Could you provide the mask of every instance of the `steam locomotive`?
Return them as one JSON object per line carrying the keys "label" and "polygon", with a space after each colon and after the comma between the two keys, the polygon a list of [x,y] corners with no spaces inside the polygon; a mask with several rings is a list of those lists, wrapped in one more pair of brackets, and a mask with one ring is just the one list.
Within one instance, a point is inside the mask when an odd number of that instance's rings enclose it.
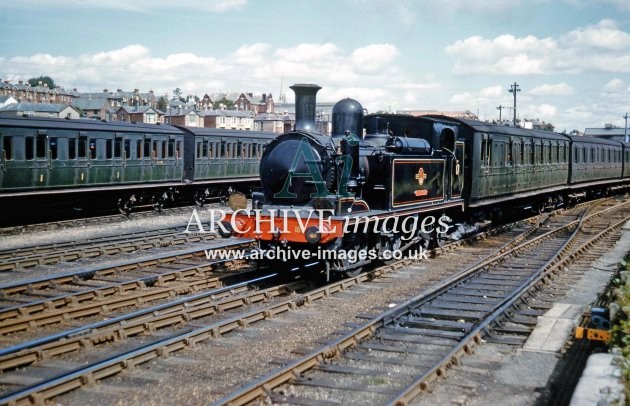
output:
{"label": "steam locomotive", "polygon": [[[457,221],[472,218],[478,221],[501,217],[506,210],[541,210],[566,204],[591,194],[608,193],[627,186],[630,175],[630,145],[607,140],[573,136],[439,116],[416,117],[407,115],[381,114],[365,115],[360,103],[352,99],[340,100],[332,110],[332,136],[322,135],[315,130],[315,100],[319,85],[306,84],[291,86],[296,95],[296,130],[280,135],[266,147],[260,162],[262,192],[253,193],[252,210],[238,210],[223,222],[223,234],[259,239],[261,248],[307,251],[308,265],[323,264],[328,272],[354,275],[367,263],[387,252],[398,251],[417,245],[428,247],[449,237]],[[345,255],[333,255],[322,260],[321,250]],[[347,255],[363,251],[366,255]]]}

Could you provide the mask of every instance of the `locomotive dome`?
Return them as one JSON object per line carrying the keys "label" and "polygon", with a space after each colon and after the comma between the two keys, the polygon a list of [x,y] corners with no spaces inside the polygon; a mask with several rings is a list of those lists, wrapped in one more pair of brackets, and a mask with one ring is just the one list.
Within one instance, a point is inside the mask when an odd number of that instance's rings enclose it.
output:
{"label": "locomotive dome", "polygon": [[336,103],[332,110],[332,135],[342,135],[348,132],[362,137],[363,133],[363,123],[364,111],[362,105],[357,101],[350,98],[346,98]]}

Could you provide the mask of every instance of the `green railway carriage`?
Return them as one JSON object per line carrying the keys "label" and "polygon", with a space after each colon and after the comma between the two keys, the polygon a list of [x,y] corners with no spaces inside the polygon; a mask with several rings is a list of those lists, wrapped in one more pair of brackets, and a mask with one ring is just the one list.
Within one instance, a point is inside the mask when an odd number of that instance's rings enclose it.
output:
{"label": "green railway carriage", "polygon": [[17,117],[13,118],[0,118],[0,142],[1,152],[0,185],[1,193],[22,193],[61,189],[86,189],[104,186],[180,182],[183,171],[183,134],[174,127],[113,122],[105,123],[92,120],[73,120]]}
{"label": "green railway carriage", "polygon": [[622,177],[625,178],[630,178],[630,143],[623,143],[622,159],[623,161],[623,172]]}
{"label": "green railway carriage", "polygon": [[622,177],[623,161],[623,152],[622,143],[601,138],[574,136],[569,136],[572,142],[571,151],[572,166],[569,176],[569,183],[573,185],[578,184],[591,183],[595,181],[607,180],[614,182]]}
{"label": "green railway carriage", "polygon": [[151,205],[158,209],[169,202],[194,199],[200,205],[208,198],[219,197],[231,189],[248,190],[259,183],[258,167],[263,147],[274,138],[276,134],[268,133],[120,122],[106,122],[84,119],[77,120],[24,117],[0,117],[0,208],[25,212],[52,205],[61,207],[90,208],[98,207],[105,209],[117,206],[120,211],[127,214],[137,205]]}
{"label": "green railway carriage", "polygon": [[263,149],[270,141],[274,139],[276,134],[256,131],[242,131],[219,129],[184,127],[179,128],[185,132],[185,156],[184,179],[190,182],[202,183],[206,182],[227,181],[258,180],[259,164]]}
{"label": "green railway carriage", "polygon": [[537,194],[542,190],[558,190],[566,187],[569,169],[569,140],[564,136],[548,132],[529,130],[465,120],[461,132],[465,139],[469,140],[472,149],[470,165],[470,177],[469,203],[471,207]]}

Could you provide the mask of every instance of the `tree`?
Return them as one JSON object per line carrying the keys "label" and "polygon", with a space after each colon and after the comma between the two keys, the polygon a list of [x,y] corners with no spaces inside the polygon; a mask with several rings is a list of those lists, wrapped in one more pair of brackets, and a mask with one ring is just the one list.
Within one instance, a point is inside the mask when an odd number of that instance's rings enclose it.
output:
{"label": "tree", "polygon": [[180,88],[177,88],[173,90],[173,100],[178,100],[182,102],[184,102],[187,100],[182,97],[182,92]]}
{"label": "tree", "polygon": [[162,111],[166,111],[167,108],[169,103],[168,102],[167,98],[164,96],[160,96],[157,102],[157,108]]}
{"label": "tree", "polygon": [[217,101],[213,103],[213,109],[217,110],[221,108],[222,104],[224,108],[228,110],[233,110],[235,109],[235,105],[234,101],[226,99],[224,96],[222,99]]}
{"label": "tree", "polygon": [[28,80],[28,82],[31,87],[35,87],[39,85],[41,81],[42,85],[46,83],[49,89],[53,89],[55,88],[55,84],[53,80],[53,79],[48,76],[41,76],[37,78],[32,78]]}

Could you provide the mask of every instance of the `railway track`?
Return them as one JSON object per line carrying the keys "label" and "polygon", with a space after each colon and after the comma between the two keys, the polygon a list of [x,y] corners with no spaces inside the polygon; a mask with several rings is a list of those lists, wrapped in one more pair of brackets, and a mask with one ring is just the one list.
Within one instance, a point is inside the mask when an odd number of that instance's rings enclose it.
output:
{"label": "railway track", "polygon": [[[530,316],[543,314],[544,310],[519,308],[519,304],[538,286],[584,253],[612,231],[622,226],[630,217],[625,213],[619,215],[619,210],[626,203],[591,214],[585,213],[580,219],[561,224],[545,233],[482,261],[401,305],[373,319],[340,338],[273,372],[219,400],[214,404],[244,404],[258,399],[267,402],[287,404],[342,403],[407,404],[416,396],[429,388],[433,381],[442,376],[487,335],[488,331],[509,317],[513,321],[524,315]],[[505,342],[511,338],[503,332]],[[514,324],[508,334],[517,329]]]}
{"label": "railway track", "polygon": [[[118,223],[128,218],[119,213],[116,214],[92,217],[86,217],[73,219],[13,226],[0,227],[0,236],[6,236],[43,231],[63,230],[77,227],[96,226],[101,226],[105,224],[111,224]],[[191,209],[195,206],[183,206],[181,207],[172,207],[163,209],[159,214],[164,216],[168,215],[191,214]],[[142,211],[133,213],[132,217],[135,219],[152,218],[156,216],[156,212],[152,210]],[[218,207],[218,204],[212,204],[208,207]]]}
{"label": "railway track", "polygon": [[174,246],[207,241],[215,238],[215,234],[186,234],[182,232],[186,229],[179,226],[130,233],[126,234],[120,234],[96,237],[77,241],[69,241],[58,243],[40,244],[0,250],[0,271],[7,271],[22,270],[33,267],[76,261],[82,259],[89,259],[104,256],[112,256],[117,254],[135,252],[156,248]]}
{"label": "railway track", "polygon": [[[80,351],[84,348],[93,348],[102,344],[110,344],[113,350],[120,350],[115,355],[94,360],[89,354],[81,363],[89,365],[45,379],[29,387],[6,395],[1,402],[27,403],[48,399],[72,388],[98,380],[147,361],[193,345],[201,341],[220,336],[228,332],[255,322],[272,318],[276,315],[376,278],[403,267],[409,261],[395,263],[372,271],[354,278],[345,280],[313,290],[300,281],[287,285],[280,285],[261,292],[231,292],[232,297],[217,301],[216,294],[211,291],[156,306],[117,317],[107,321],[94,323],[7,348],[0,353],[0,364],[3,369],[12,369],[19,366],[44,364],[57,355]],[[245,313],[213,322],[206,319],[227,310],[272,299],[274,303]],[[535,226],[514,234],[510,241],[493,251],[504,252],[538,232],[545,219],[541,219]],[[139,335],[153,337],[148,344],[141,345],[130,338]],[[178,333],[168,335],[173,326],[179,326]],[[193,322],[199,318],[204,320],[201,326]],[[283,300],[275,300],[287,295],[291,297]],[[305,289],[309,291],[299,294],[294,293]],[[5,382],[12,380],[5,375]],[[18,376],[24,373],[20,369]],[[28,375],[38,375],[32,372]]]}

